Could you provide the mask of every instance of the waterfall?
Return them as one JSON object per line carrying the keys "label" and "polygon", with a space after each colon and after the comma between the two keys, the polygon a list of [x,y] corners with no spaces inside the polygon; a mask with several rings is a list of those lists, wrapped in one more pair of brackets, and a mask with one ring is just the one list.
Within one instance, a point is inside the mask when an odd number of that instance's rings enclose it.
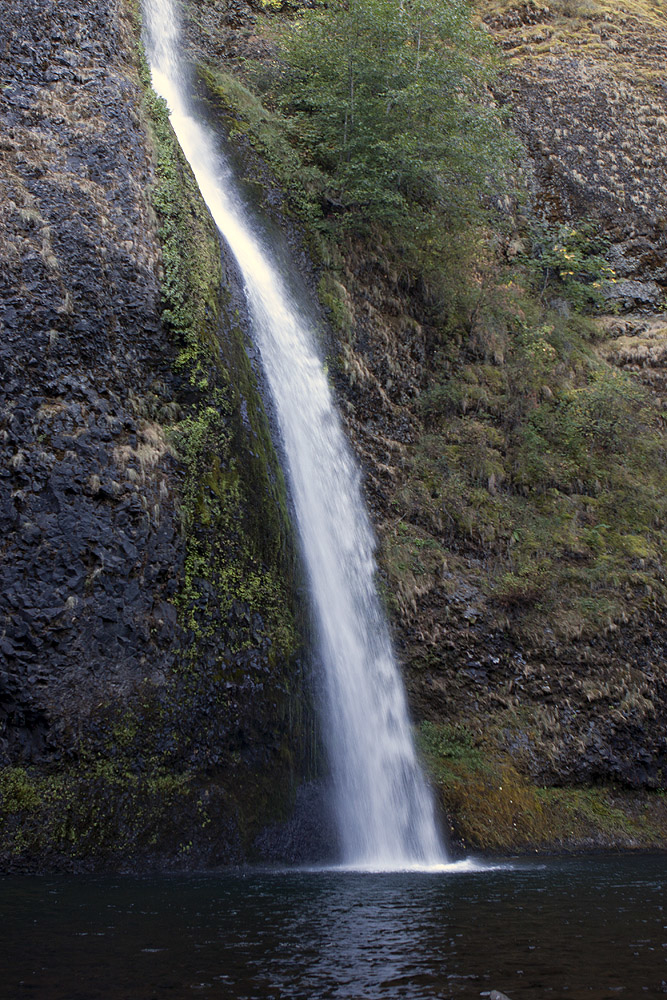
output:
{"label": "waterfall", "polygon": [[218,229],[234,255],[243,277],[255,343],[259,350],[277,415],[317,629],[324,690],[323,725],[328,748],[344,866],[363,868],[392,869],[439,866],[446,858],[435,824],[433,803],[416,758],[405,696],[385,620],[375,589],[374,537],[362,501],[359,472],[349,450],[318,353],[312,324],[284,279],[240,195],[237,184],[212,131],[198,118],[188,101],[187,72],[179,57],[179,27],[171,0],[144,0],[145,42],[155,90],[167,101],[173,126]]}

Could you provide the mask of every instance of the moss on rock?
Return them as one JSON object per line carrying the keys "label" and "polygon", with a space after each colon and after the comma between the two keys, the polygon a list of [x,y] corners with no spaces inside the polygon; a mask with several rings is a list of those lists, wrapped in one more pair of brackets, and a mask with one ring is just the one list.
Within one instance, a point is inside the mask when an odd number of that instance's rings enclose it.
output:
{"label": "moss on rock", "polygon": [[505,747],[488,736],[477,737],[464,724],[440,724],[423,722],[417,733],[418,742],[441,808],[451,819],[450,833],[454,844],[467,850],[550,852],[568,850],[618,848],[637,850],[663,849],[667,835],[667,801],[663,792],[639,794],[607,783],[599,786],[548,787],[531,782],[520,769],[521,765]]}
{"label": "moss on rock", "polygon": [[[0,863],[11,869],[128,867],[151,864],[201,865],[238,861],[248,856],[260,829],[287,816],[306,765],[312,726],[301,652],[297,572],[284,483],[239,319],[232,307],[232,270],[226,264],[215,228],[171,128],[165,105],[152,91],[138,41],[137,5],[128,4],[123,59],[141,114],[127,125],[137,132],[154,169],[149,198],[161,296],[162,353],[158,394],[133,397],[142,432],[114,450],[117,461],[146,496],[159,465],[161,504],[143,506],[148,525],[142,584],[150,589],[153,554],[165,534],[181,537],[162,600],[144,626],[148,639],[169,635],[169,656],[154,664],[144,657],[142,673],[125,689],[84,707],[72,702],[72,713],[57,719],[58,733],[42,756],[18,755],[0,770]],[[91,488],[100,491],[99,476]]]}

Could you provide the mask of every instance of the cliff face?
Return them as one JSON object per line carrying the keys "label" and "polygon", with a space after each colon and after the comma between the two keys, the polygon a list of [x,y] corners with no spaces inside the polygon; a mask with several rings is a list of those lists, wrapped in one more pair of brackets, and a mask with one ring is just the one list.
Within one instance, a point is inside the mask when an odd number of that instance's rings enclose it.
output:
{"label": "cliff face", "polygon": [[[367,468],[395,614],[398,644],[407,666],[408,685],[417,716],[428,718],[424,743],[449,805],[463,817],[460,828],[481,842],[575,841],[584,835],[600,843],[642,841],[643,831],[593,831],[574,795],[564,815],[560,798],[519,802],[524,778],[550,785],[616,784],[625,788],[664,788],[666,742],[664,543],[662,502],[636,495],[636,506],[653,508],[638,528],[631,498],[646,472],[627,459],[640,442],[630,435],[622,445],[624,472],[586,482],[585,461],[571,480],[554,466],[570,458],[559,449],[568,392],[586,392],[590,382],[577,381],[570,305],[561,299],[553,303],[557,315],[530,314],[525,300],[509,299],[525,323],[547,323],[552,330],[565,318],[567,348],[550,371],[542,370],[521,420],[530,428],[550,426],[539,448],[552,470],[543,480],[531,478],[511,415],[521,391],[519,329],[485,308],[483,287],[459,348],[435,346],[427,323],[412,324],[385,275],[356,262],[344,279],[355,303],[356,339],[344,348],[342,390],[350,404],[350,426]],[[593,353],[647,388],[653,417],[639,419],[632,434],[663,434],[665,325],[662,311],[666,285],[664,116],[667,106],[659,71],[667,43],[664,25],[651,5],[483,3],[478,12],[503,53],[496,91],[523,146],[521,169],[529,197],[511,232],[498,241],[508,267],[531,246],[527,231],[540,224],[555,245],[563,232],[588,226],[603,234],[616,279],[586,335]],[[608,525],[599,568],[580,586],[597,557],[576,526]],[[664,807],[658,797],[642,816],[652,828],[648,841],[664,843]],[[655,549],[634,553],[611,535],[634,532]],[[664,443],[647,463],[652,472],[664,465]],[[478,749],[498,780],[482,775]],[[647,573],[641,583],[631,578],[633,567]],[[615,460],[610,453],[598,466],[608,471]],[[600,809],[613,828],[607,800]],[[634,391],[629,381],[622,390],[626,399]]]}
{"label": "cliff face", "polygon": [[[0,516],[3,532],[0,568],[0,818],[4,866],[121,865],[149,860],[202,864],[243,857],[264,822],[284,815],[313,743],[298,635],[300,615],[284,488],[239,323],[242,301],[209,219],[159,103],[151,97],[137,47],[138,27],[130,0],[29,0],[3,15],[0,213]],[[347,244],[335,267],[321,259],[320,297],[333,322],[328,361],[348,430],[364,469],[369,506],[378,532],[382,583],[426,760],[455,828],[468,843],[494,847],[664,844],[665,723],[665,498],[664,427],[665,152],[661,129],[665,98],[658,68],[667,42],[650,4],[637,1],[621,12],[600,0],[544,6],[484,1],[478,14],[504,52],[496,93],[523,145],[518,185],[528,193],[521,209],[507,203],[502,226],[488,233],[478,259],[465,261],[467,305],[446,330],[433,321],[428,302],[369,246]],[[237,140],[248,173],[273,213],[317,248],[289,187],[295,156],[258,100],[209,69],[257,80],[272,72],[276,26],[289,31],[289,19],[242,0],[202,0],[190,5],[189,46],[194,61],[207,60],[208,97]],[[584,320],[560,289],[540,295],[526,280],[573,230],[586,262],[588,224],[597,225],[616,279],[606,306]],[[291,854],[303,830],[265,835],[264,852]]]}
{"label": "cliff face", "polygon": [[662,74],[667,47],[664,23],[655,4],[631,3],[620,7],[604,3],[509,4],[484,3],[479,6],[484,21],[504,54],[503,95],[511,104],[513,125],[524,142],[532,166],[534,210],[548,217],[564,220],[597,219],[611,240],[609,256],[620,280],[614,295],[625,311],[633,307],[651,310],[662,305],[667,277],[667,196],[663,182],[667,165],[664,129],[667,100]]}
{"label": "cliff face", "polygon": [[0,577],[0,818],[4,864],[132,863],[138,856],[198,862],[242,856],[263,824],[283,814],[303,767],[307,708],[299,665],[293,559],[281,476],[237,319],[233,267],[221,275],[218,239],[159,103],[150,95],[138,45],[138,25],[132,5],[109,0],[30,0],[3,12],[0,108],[0,367],[0,519],[3,537]]}
{"label": "cliff face", "polygon": [[[487,232],[477,259],[461,262],[468,277],[465,305],[447,330],[433,323],[429,302],[369,245],[345,243],[339,264],[324,263],[320,294],[336,330],[329,361],[347,428],[364,468],[368,500],[378,534],[383,583],[424,752],[458,833],[486,846],[663,844],[667,822],[663,796],[666,756],[664,439],[665,149],[662,135],[665,95],[659,71],[667,38],[652,4],[636,2],[621,10],[594,0],[587,4],[479,3],[478,16],[502,52],[494,92],[521,144],[516,184],[524,192],[518,206],[504,202],[499,229]],[[250,88],[271,78],[275,35],[289,30],[289,17],[261,14],[261,5],[218,2],[196,6],[191,31],[192,54],[243,78]],[[244,137],[248,174],[267,190],[268,203],[290,212],[289,174],[297,169],[274,137],[281,125],[219,80],[215,93],[235,133]],[[566,279],[550,283],[549,254],[568,253],[591,268],[597,246],[616,275],[605,299],[585,318],[567,294]],[[273,185],[256,162],[259,153],[278,173]]]}
{"label": "cliff face", "polygon": [[2,325],[3,624],[5,741],[39,753],[49,742],[50,717],[90,712],[92,706],[113,693],[123,694],[140,679],[154,681],[173,664],[177,626],[172,605],[185,553],[174,516],[174,466],[161,425],[138,416],[137,402],[152,394],[165,401],[174,349],[167,349],[160,321],[159,244],[147,192],[154,179],[154,163],[139,117],[142,95],[136,67],[127,61],[132,25],[114,15],[114,4],[76,4],[72,10],[36,2],[10,14],[4,43],[2,113],[3,200]]}

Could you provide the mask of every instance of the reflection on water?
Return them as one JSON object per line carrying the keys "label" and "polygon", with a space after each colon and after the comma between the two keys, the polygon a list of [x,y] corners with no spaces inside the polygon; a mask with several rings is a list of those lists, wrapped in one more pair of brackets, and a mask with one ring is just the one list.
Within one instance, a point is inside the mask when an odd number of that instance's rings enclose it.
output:
{"label": "reflection on water", "polygon": [[510,864],[483,870],[463,869],[437,873],[368,874],[348,872],[245,872],[186,876],[94,878],[7,877],[3,880],[0,907],[4,943],[0,956],[0,996],[33,996],[43,1000],[145,1000],[156,997],[262,1000],[419,998],[425,1000],[481,997],[498,988],[514,1000],[546,997],[594,1000],[667,996],[667,918],[663,898],[667,858],[598,858]]}

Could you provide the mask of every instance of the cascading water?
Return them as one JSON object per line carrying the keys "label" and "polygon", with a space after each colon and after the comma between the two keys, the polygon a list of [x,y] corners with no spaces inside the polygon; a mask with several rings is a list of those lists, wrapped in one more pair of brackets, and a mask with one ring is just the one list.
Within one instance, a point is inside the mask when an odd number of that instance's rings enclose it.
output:
{"label": "cascading water", "polygon": [[244,279],[254,335],[276,407],[319,637],[326,701],[326,730],[344,864],[351,867],[390,869],[439,866],[446,858],[436,827],[432,800],[416,759],[404,692],[374,584],[375,569],[373,536],[362,502],[358,472],[348,448],[316,349],[313,331],[286,285],[241,200],[236,183],[211,131],[197,117],[187,102],[187,74],[178,57],[179,30],[171,0],[144,0],[145,41],[155,89],[167,101],[173,126],[213,218],[236,259]]}

